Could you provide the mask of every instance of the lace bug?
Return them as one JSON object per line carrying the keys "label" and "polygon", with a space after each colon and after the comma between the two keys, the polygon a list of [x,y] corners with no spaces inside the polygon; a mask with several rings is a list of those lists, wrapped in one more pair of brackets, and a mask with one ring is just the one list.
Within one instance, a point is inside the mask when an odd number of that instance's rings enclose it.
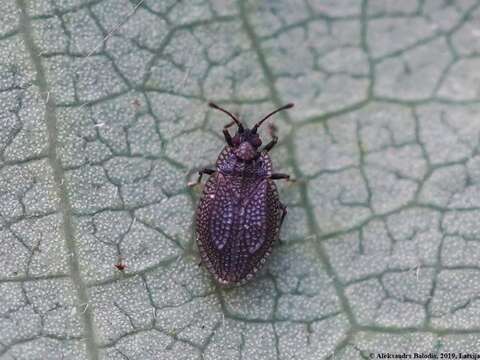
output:
{"label": "lace bug", "polygon": [[[275,127],[270,127],[272,140],[260,150],[262,142],[257,132],[262,123],[277,112],[294,107],[292,103],[283,106],[268,114],[250,129],[244,126],[238,118],[228,111],[210,102],[209,106],[225,113],[233,120],[224,126],[223,133],[227,144],[218,157],[215,169],[204,168],[200,171],[197,181],[188,185],[193,186],[200,183],[204,174],[210,175],[206,183],[197,209],[196,220],[197,243],[202,262],[218,282],[223,286],[242,284],[250,279],[264,264],[271,253],[273,244],[278,239],[281,226],[288,210],[280,201],[274,180],[281,179],[290,180],[290,175],[273,172],[271,159],[268,153],[279,140],[275,133]],[[237,124],[237,130],[233,138],[229,133],[228,128]]]}

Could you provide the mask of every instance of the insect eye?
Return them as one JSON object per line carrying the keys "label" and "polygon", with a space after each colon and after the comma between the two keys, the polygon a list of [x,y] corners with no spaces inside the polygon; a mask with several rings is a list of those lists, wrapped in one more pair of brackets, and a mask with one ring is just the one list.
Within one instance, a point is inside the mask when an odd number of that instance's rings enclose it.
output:
{"label": "insect eye", "polygon": [[237,135],[235,135],[232,139],[234,145],[236,146],[240,145],[241,141],[240,137],[237,133]]}
{"label": "insect eye", "polygon": [[252,146],[257,147],[259,147],[262,143],[261,139],[257,136],[251,140],[251,142]]}

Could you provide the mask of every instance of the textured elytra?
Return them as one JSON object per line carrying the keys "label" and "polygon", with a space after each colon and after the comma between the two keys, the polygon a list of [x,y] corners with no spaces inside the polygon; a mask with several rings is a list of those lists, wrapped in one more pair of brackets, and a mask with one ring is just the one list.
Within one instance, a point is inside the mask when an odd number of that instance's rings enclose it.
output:
{"label": "textured elytra", "polygon": [[202,259],[208,269],[221,284],[227,285],[245,282],[251,278],[264,264],[272,249],[274,242],[278,239],[283,211],[283,206],[280,202],[275,184],[269,177],[272,173],[271,159],[267,153],[263,152],[258,159],[248,162],[243,162],[238,159],[230,147],[226,145],[216,161],[216,172],[207,180],[197,211],[196,230],[198,235],[197,242]]}

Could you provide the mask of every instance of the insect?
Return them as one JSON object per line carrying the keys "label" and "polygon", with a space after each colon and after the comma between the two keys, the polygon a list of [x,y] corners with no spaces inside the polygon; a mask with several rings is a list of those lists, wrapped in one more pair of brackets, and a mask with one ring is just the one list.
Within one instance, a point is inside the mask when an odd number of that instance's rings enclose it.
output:
{"label": "insect", "polygon": [[123,263],[123,259],[124,258],[120,257],[118,258],[118,262],[114,265],[119,271],[123,272],[125,270],[126,266],[124,262]]}
{"label": "insect", "polygon": [[[256,272],[262,267],[271,253],[274,242],[278,239],[281,226],[288,210],[280,201],[274,180],[282,179],[290,180],[290,175],[272,172],[272,162],[268,153],[276,145],[278,138],[275,134],[275,127],[270,127],[272,140],[260,150],[262,142],[257,132],[262,123],[277,112],[294,107],[291,103],[281,107],[265,116],[250,129],[243,125],[239,119],[228,111],[213,103],[209,103],[210,107],[222,111],[233,120],[222,128],[226,144],[217,159],[215,169],[205,168],[200,171],[197,181],[188,185],[193,186],[200,183],[203,175],[210,175],[206,183],[197,209],[196,220],[197,243],[202,262],[219,283],[224,286],[242,284],[251,279]],[[230,134],[228,128],[237,124],[237,130],[233,138]]]}

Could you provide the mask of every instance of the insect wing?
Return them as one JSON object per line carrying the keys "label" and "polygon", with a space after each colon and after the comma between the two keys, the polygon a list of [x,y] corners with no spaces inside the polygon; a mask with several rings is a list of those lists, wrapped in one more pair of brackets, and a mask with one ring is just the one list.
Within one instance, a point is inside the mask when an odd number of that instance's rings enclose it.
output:
{"label": "insect wing", "polygon": [[200,205],[201,210],[197,219],[198,243],[202,258],[209,270],[223,283],[232,283],[237,282],[256,272],[261,266],[265,257],[269,255],[273,243],[278,235],[279,216],[275,183],[264,179],[250,183],[242,197],[239,197],[238,189],[223,175],[218,173],[208,179]]}
{"label": "insect wing", "polygon": [[220,257],[231,237],[234,223],[234,208],[235,202],[228,196],[230,192],[229,186],[226,178],[222,173],[217,173],[210,177],[206,183],[197,213],[196,225],[198,236],[198,244],[201,254],[203,260],[207,262],[208,267],[217,267],[220,261]]}
{"label": "insect wing", "polygon": [[222,250],[231,238],[234,219],[234,214],[235,210],[234,207],[235,201],[232,201],[232,193],[223,175],[219,175],[217,178],[217,182],[216,191],[208,195],[212,202],[211,207],[209,228],[210,238],[214,247],[218,250]]}
{"label": "insect wing", "polygon": [[249,254],[253,254],[262,247],[266,240],[268,207],[267,198],[268,182],[265,179],[256,186],[244,202],[241,211],[244,214],[241,216],[242,222],[242,227],[238,234],[243,238],[242,244],[248,249]]}

